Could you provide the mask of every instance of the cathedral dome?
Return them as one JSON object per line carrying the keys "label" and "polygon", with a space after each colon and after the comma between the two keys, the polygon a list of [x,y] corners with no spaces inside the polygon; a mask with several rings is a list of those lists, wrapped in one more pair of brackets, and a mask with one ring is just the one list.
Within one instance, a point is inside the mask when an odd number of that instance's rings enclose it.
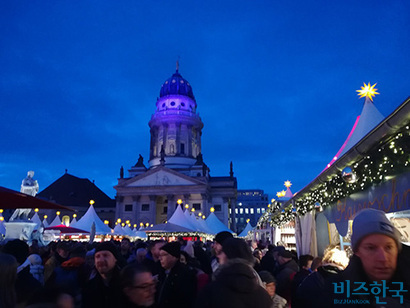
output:
{"label": "cathedral dome", "polygon": [[177,68],[176,72],[175,72],[170,78],[165,81],[161,88],[160,93],[160,98],[170,95],[183,95],[189,97],[195,101],[195,98],[193,94],[192,88],[188,81],[183,78],[179,73]]}

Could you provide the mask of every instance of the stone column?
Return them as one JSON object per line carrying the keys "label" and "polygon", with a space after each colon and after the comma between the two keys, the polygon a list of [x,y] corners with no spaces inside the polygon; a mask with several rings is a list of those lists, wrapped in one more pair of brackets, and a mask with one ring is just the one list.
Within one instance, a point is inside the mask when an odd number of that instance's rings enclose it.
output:
{"label": "stone column", "polygon": [[173,195],[167,195],[168,205],[167,216],[167,220],[169,220],[174,212],[175,210],[175,196]]}

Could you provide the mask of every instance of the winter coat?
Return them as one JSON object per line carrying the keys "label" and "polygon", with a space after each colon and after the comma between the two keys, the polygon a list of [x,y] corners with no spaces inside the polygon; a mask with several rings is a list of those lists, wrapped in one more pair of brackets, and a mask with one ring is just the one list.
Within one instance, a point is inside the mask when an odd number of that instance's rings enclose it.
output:
{"label": "winter coat", "polygon": [[158,306],[160,308],[192,308],[194,302],[197,290],[197,282],[195,273],[186,266],[182,264],[178,261],[170,271],[168,275],[163,269],[158,277],[159,281],[156,294]]}
{"label": "winter coat", "polygon": [[203,288],[198,296],[195,308],[247,308],[251,307],[266,308],[271,308],[273,304],[272,300],[266,290],[258,284],[257,275],[253,270],[251,266],[241,259],[231,259],[225,264],[221,265],[215,273],[215,280]]}
{"label": "winter coat", "polygon": [[296,262],[293,259],[279,266],[276,276],[277,283],[276,292],[278,294],[282,297],[286,299],[289,304],[291,301],[291,283],[294,273],[299,271],[299,268]]}
{"label": "winter coat", "polygon": [[328,307],[329,301],[324,299],[328,293],[330,284],[332,279],[337,276],[340,271],[337,267],[329,265],[319,267],[317,271],[313,273],[306,277],[298,287],[296,292],[295,301],[291,303],[293,308],[303,308],[301,307],[311,308]]}
{"label": "winter coat", "polygon": [[122,293],[120,277],[120,270],[117,265],[113,270],[111,279],[107,285],[105,284],[103,279],[97,270],[93,273],[91,278],[85,285],[83,289],[82,296],[82,308],[117,308],[122,299]]}

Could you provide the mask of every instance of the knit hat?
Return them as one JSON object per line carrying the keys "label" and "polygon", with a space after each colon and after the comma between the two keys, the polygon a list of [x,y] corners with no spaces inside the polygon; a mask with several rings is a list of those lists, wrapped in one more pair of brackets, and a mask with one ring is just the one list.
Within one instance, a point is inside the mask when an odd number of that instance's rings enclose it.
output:
{"label": "knit hat", "polygon": [[160,248],[160,250],[164,250],[165,251],[171,255],[179,259],[180,257],[181,246],[179,242],[169,242]]}
{"label": "knit hat", "polygon": [[19,239],[13,239],[15,240],[8,241],[4,246],[2,250],[3,253],[6,253],[14,256],[19,264],[20,265],[24,263],[29,255],[29,247],[27,243]]}
{"label": "knit hat", "polygon": [[237,258],[243,259],[251,263],[254,263],[255,261],[250,248],[248,244],[243,239],[237,238],[228,238],[223,242],[222,249],[228,259],[232,259]]}
{"label": "knit hat", "polygon": [[267,284],[272,283],[276,283],[276,280],[273,275],[269,272],[265,270],[263,271],[261,271],[258,273],[262,281],[263,282]]}
{"label": "knit hat", "polygon": [[96,246],[98,247],[95,248],[95,252],[94,256],[97,252],[104,251],[108,251],[112,253],[117,260],[118,260],[118,250],[116,246],[112,243],[108,241],[106,242],[102,242]]}
{"label": "knit hat", "polygon": [[284,249],[280,251],[279,251],[278,255],[284,258],[293,258],[293,254],[289,251],[285,249]]}
{"label": "knit hat", "polygon": [[233,238],[233,234],[227,231],[223,231],[218,233],[217,233],[214,239],[214,241],[222,245],[223,245],[224,241],[229,238]]}
{"label": "knit hat", "polygon": [[359,245],[362,239],[367,236],[373,234],[382,234],[390,237],[396,241],[399,251],[401,250],[400,233],[393,225],[386,216],[384,212],[379,210],[368,208],[370,209],[364,209],[357,213],[354,219],[353,224],[351,240],[351,244],[354,252],[357,251]]}

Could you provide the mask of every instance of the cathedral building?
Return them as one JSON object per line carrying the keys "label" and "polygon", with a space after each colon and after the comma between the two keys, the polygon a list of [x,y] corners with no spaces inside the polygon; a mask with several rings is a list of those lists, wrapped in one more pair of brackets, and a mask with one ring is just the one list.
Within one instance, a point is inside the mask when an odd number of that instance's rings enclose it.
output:
{"label": "cathedral building", "polygon": [[197,215],[208,216],[211,210],[226,225],[236,232],[235,211],[235,205],[237,201],[237,181],[234,175],[231,161],[229,175],[215,177],[210,175],[210,170],[203,160],[201,141],[203,123],[197,112],[197,103],[190,84],[178,71],[178,64],[177,70],[162,86],[156,104],[155,112],[148,123],[151,137],[148,165],[144,164],[144,158],[140,155],[137,163],[128,170],[128,177],[124,177],[124,170],[121,166],[119,182],[115,187],[116,191],[116,217],[124,221],[129,220],[133,224],[157,224],[166,222],[172,215],[178,205],[188,209]]}

